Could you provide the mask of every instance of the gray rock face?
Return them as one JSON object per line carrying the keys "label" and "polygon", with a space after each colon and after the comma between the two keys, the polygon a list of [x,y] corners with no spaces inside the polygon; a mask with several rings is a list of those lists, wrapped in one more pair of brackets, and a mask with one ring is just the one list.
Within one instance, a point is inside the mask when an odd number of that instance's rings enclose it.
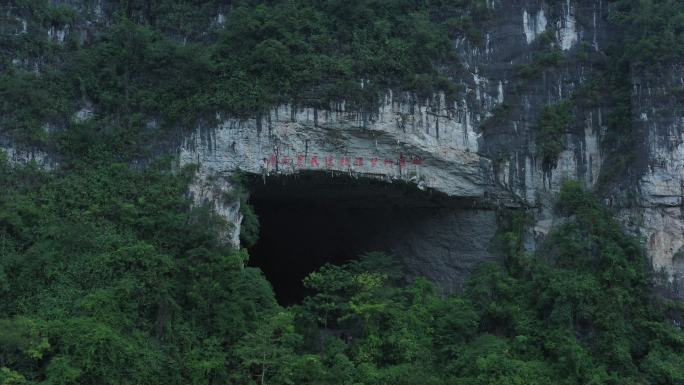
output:
{"label": "gray rock face", "polygon": [[[471,198],[493,207],[496,202],[512,201],[512,197],[493,182],[491,161],[477,153],[477,141],[466,107],[432,112],[431,107],[396,102],[389,93],[384,104],[377,114],[368,116],[344,110],[342,105],[337,111],[318,111],[310,108],[296,109],[290,106],[282,106],[272,110],[269,116],[241,121],[227,118],[219,127],[199,130],[185,140],[181,150],[181,163],[195,163],[200,165],[198,184],[192,186],[192,191],[221,191],[221,186],[206,186],[210,175],[228,175],[237,169],[254,174],[261,174],[266,178],[277,175],[316,171],[332,179],[335,172],[390,182],[406,181],[421,189],[437,190],[453,197]],[[412,275],[427,276],[447,291],[457,290],[469,271],[481,261],[493,258],[487,249],[496,229],[495,213],[491,210],[467,210],[449,207],[434,207],[430,209],[396,210],[375,202],[367,208],[368,216],[347,217],[344,211],[334,210],[337,222],[350,222],[344,233],[360,242],[359,250],[383,250],[402,260]],[[216,201],[217,210],[234,223],[239,223],[239,211],[225,208],[227,203]],[[216,195],[198,193],[194,196],[200,201],[210,200]],[[331,198],[335,192],[325,191]],[[232,238],[237,243],[237,231]],[[365,201],[360,196],[358,205]]]}
{"label": "gray rock face", "polygon": [[643,145],[640,156],[640,164],[642,168],[637,181],[637,202],[625,216],[638,219],[634,229],[644,240],[646,249],[656,270],[663,270],[681,281],[684,271],[684,217],[682,213],[682,198],[684,194],[684,64],[675,64],[655,69],[633,68],[633,91],[632,95],[633,123],[638,130]]}
{"label": "gray rock face", "polygon": [[[503,103],[509,107],[510,112],[495,126],[480,125],[482,136],[480,143],[481,151],[496,163],[496,181],[530,205],[544,203],[549,192],[557,192],[563,180],[569,178],[584,180],[590,187],[595,184],[600,173],[602,157],[599,144],[605,129],[604,117],[608,112],[606,106],[574,107],[576,122],[564,135],[565,148],[554,168],[545,170],[535,148],[537,122],[540,111],[547,105],[570,99],[579,88],[600,70],[601,47],[606,46],[610,31],[604,19],[607,9],[603,1],[563,1],[551,6],[541,1],[514,1],[499,5],[496,22],[488,34],[484,50],[464,44],[462,50],[467,66],[485,88],[476,92],[476,101],[480,99],[480,115],[486,118],[494,109],[492,104]],[[554,45],[563,52],[564,58],[556,67],[540,69],[533,77],[521,77],[519,68],[535,61],[534,56],[548,51],[543,47],[540,34],[550,30],[555,36]],[[577,51],[586,52],[586,59],[577,59]]]}
{"label": "gray rock face", "polygon": [[[454,79],[464,90],[454,102],[446,102],[441,94],[427,100],[418,100],[410,95],[387,93],[378,111],[367,113],[346,110],[344,102],[324,110],[288,105],[275,107],[266,115],[243,120],[218,117],[222,123],[215,127],[198,128],[183,144],[181,154],[183,163],[198,162],[206,169],[222,173],[236,168],[255,173],[288,173],[306,170],[336,170],[383,178],[411,180],[419,185],[457,196],[492,199],[496,202],[515,202],[533,205],[549,191],[555,192],[565,178],[580,178],[592,186],[598,178],[602,159],[599,146],[607,107],[599,106],[576,110],[577,124],[565,135],[566,149],[560,154],[557,167],[545,171],[535,153],[535,130],[539,113],[545,105],[568,99],[596,70],[590,59],[578,63],[573,56],[579,45],[588,48],[588,58],[601,56],[600,47],[607,44],[608,28],[604,20],[607,9],[603,1],[564,1],[552,6],[538,0],[491,2],[495,18],[488,26],[483,45],[474,45],[464,39],[455,42],[461,55],[464,72],[462,77]],[[516,66],[529,64],[541,48],[540,35],[547,30],[554,31],[556,47],[566,54],[566,59],[555,68],[540,70],[539,76],[528,79],[517,76]],[[483,125],[502,104],[511,109],[502,123],[483,129]]]}
{"label": "gray rock face", "polygon": [[[474,199],[482,209],[437,209],[416,221],[386,215],[393,230],[379,238],[417,274],[428,275],[450,289],[458,287],[469,269],[478,262],[492,257],[487,248],[497,228],[493,208],[505,206],[539,207],[540,225],[534,228],[540,239],[553,221],[549,206],[564,179],[582,179],[590,186],[597,182],[602,160],[600,141],[605,129],[603,117],[610,108],[598,105],[574,110],[578,122],[565,135],[566,146],[554,168],[544,168],[536,154],[535,145],[537,118],[545,105],[566,100],[597,71],[594,59],[600,56],[609,34],[604,20],[607,10],[603,1],[564,1],[551,6],[542,1],[492,2],[495,17],[487,27],[483,44],[475,45],[464,39],[456,41],[464,69],[462,76],[455,80],[464,90],[455,101],[447,102],[442,94],[427,100],[418,100],[411,95],[388,92],[377,110],[371,113],[348,110],[343,102],[324,110],[290,105],[277,106],[265,115],[242,120],[218,115],[219,126],[197,128],[181,145],[181,163],[200,164],[200,180],[207,180],[206,176],[228,174],[237,169],[266,177],[276,174],[294,174],[305,171],[337,172],[389,181],[401,180],[413,183],[419,188],[435,190],[453,197]],[[543,49],[540,35],[551,30],[555,45],[567,58],[553,68],[545,68],[532,78],[519,77],[517,67],[533,62],[535,54]],[[499,108],[507,106],[508,114],[497,124],[487,124]],[[589,57],[581,62],[574,58],[581,45]]]}
{"label": "gray rock face", "polygon": [[274,258],[294,263],[302,261],[302,266],[309,266],[311,261],[318,262],[348,260],[368,251],[383,251],[402,261],[410,276],[426,276],[446,292],[458,290],[470,271],[483,261],[496,260],[489,251],[490,243],[497,229],[495,211],[478,205],[476,200],[455,198],[429,191],[420,191],[410,184],[396,181],[392,183],[365,178],[354,178],[345,173],[306,172],[295,175],[282,175],[263,178],[253,176],[249,185],[262,227],[262,237],[250,257],[267,265],[267,274],[287,268],[271,262]]}
{"label": "gray rock face", "polygon": [[388,251],[403,261],[409,272],[416,276],[425,276],[435,282],[446,292],[452,292],[461,289],[463,283],[473,269],[483,262],[497,260],[490,250],[490,243],[495,235],[497,224],[494,211],[478,209],[441,209],[421,210],[398,220],[389,217],[396,226],[391,231],[379,232],[377,238],[389,246]]}
{"label": "gray rock face", "polygon": [[[408,220],[386,215],[401,236],[382,234],[392,251],[407,263],[416,274],[427,274],[449,288],[458,287],[464,273],[477,261],[493,258],[486,249],[496,229],[494,210],[500,207],[532,207],[538,222],[531,229],[530,248],[547,233],[556,220],[550,207],[564,179],[581,179],[589,188],[596,185],[606,158],[603,140],[612,106],[602,101],[572,105],[575,122],[563,135],[564,148],[554,166],[544,165],[536,150],[538,117],[545,105],[570,100],[605,67],[604,51],[619,34],[607,23],[608,0],[492,0],[487,2],[493,16],[482,24],[482,41],[474,43],[464,37],[454,40],[463,69],[453,80],[461,91],[455,99],[447,101],[442,94],[423,101],[410,94],[387,92],[376,111],[362,112],[349,109],[344,102],[321,109],[292,105],[275,106],[266,114],[241,120],[217,113],[218,126],[196,126],[172,152],[179,152],[181,164],[199,164],[198,178],[189,191],[198,203],[212,202],[219,213],[236,226],[226,236],[234,244],[239,245],[240,203],[227,200],[224,193],[231,190],[229,176],[237,170],[265,177],[313,172],[331,176],[340,173],[390,182],[406,181],[423,190],[432,190],[476,202],[476,208],[452,207],[431,208],[431,214]],[[682,213],[684,170],[684,65],[676,63],[656,70],[632,69],[632,100],[633,122],[643,148],[631,173],[637,177],[621,181],[622,192],[606,197],[608,203],[620,201],[619,219],[642,240],[655,269],[663,269],[673,277],[684,274],[684,217]],[[80,42],[88,39],[100,25],[107,25],[111,6],[107,0],[68,0],[89,20],[85,25],[54,27],[47,34],[58,44],[74,33]],[[0,142],[13,162],[35,161],[44,166],[54,164],[45,153],[17,148],[8,141]],[[551,64],[538,65],[538,57],[551,49],[559,51],[563,58]],[[217,28],[225,24],[225,9],[217,9],[215,18],[206,22]],[[86,120],[97,111],[87,104],[73,119]],[[21,34],[25,20],[19,17],[12,33]],[[625,190],[633,193],[634,199],[627,200]],[[29,69],[37,63],[21,63]]]}
{"label": "gray rock face", "polygon": [[29,148],[18,146],[10,139],[0,135],[0,151],[4,153],[5,159],[11,164],[25,165],[33,162],[38,166],[44,169],[52,169],[57,165],[56,161],[47,153],[35,148]]}
{"label": "gray rock face", "polygon": [[207,172],[230,172],[239,168],[245,172],[262,174],[279,173],[295,173],[301,171],[337,171],[390,180],[404,180],[454,196],[480,198],[496,190],[489,159],[478,154],[477,136],[471,123],[467,106],[454,105],[452,110],[425,105],[404,103],[395,100],[390,92],[383,105],[376,114],[364,114],[344,110],[344,103],[335,110],[321,111],[311,108],[297,108],[287,105],[274,108],[268,116],[244,120],[226,119],[217,127],[196,130],[183,144],[181,150],[181,163],[198,163]]}

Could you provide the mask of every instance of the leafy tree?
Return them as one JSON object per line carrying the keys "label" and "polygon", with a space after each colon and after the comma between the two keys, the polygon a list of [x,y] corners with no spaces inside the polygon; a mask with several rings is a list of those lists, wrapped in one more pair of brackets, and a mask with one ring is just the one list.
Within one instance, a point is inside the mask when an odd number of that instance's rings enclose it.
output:
{"label": "leafy tree", "polygon": [[288,312],[279,312],[258,325],[255,331],[247,334],[237,343],[236,354],[241,358],[243,367],[256,379],[256,383],[263,385],[268,384],[286,384],[290,375],[288,368],[294,356],[294,349],[297,343],[298,336],[294,331],[293,316]]}
{"label": "leafy tree", "polygon": [[555,167],[558,156],[564,148],[563,137],[568,127],[573,121],[573,117],[570,110],[570,106],[565,103],[546,106],[542,111],[539,118],[537,133],[537,154],[544,164],[548,167]]}

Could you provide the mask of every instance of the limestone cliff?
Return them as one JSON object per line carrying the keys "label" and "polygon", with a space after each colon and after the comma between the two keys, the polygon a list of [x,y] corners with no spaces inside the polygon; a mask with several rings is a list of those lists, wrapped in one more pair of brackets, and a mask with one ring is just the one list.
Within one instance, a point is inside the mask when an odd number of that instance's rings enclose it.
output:
{"label": "limestone cliff", "polygon": [[[453,278],[474,265],[474,261],[466,261],[459,253],[460,240],[467,235],[475,244],[479,261],[492,258],[486,248],[494,234],[491,230],[496,207],[528,207],[540,223],[530,230],[531,247],[543,238],[554,218],[549,207],[564,178],[581,179],[591,187],[597,182],[603,158],[599,142],[606,129],[604,119],[611,106],[598,105],[574,107],[577,122],[564,135],[565,148],[553,168],[546,167],[535,152],[537,118],[545,105],[570,99],[578,89],[602,68],[602,47],[610,43],[609,27],[606,21],[607,5],[602,1],[563,2],[552,5],[537,1],[492,2],[494,18],[487,23],[484,41],[477,45],[464,38],[456,41],[463,69],[460,79],[455,79],[462,90],[456,100],[447,101],[443,94],[423,101],[412,95],[387,92],[378,109],[370,111],[348,110],[343,102],[324,109],[290,105],[275,106],[268,114],[245,119],[217,116],[221,124],[209,127],[198,127],[181,145],[181,162],[199,164],[202,174],[227,174],[238,168],[249,173],[268,175],[297,173],[303,171],[340,172],[389,181],[400,180],[415,183],[418,188],[436,190],[454,197],[475,199],[484,210],[475,215],[460,214],[461,225],[452,227],[451,236],[445,238],[440,226],[426,226],[433,230],[424,232],[418,246],[394,248],[394,252],[409,260],[417,258],[408,251],[426,249],[432,256],[432,263],[412,263],[413,270],[453,287]],[[533,63],[538,52],[548,48],[537,39],[552,30],[552,47],[563,53],[563,61],[530,77],[519,75],[520,67]],[[578,52],[587,56],[578,60]]]}
{"label": "limestone cliff", "polygon": [[[358,111],[341,102],[322,107],[288,104],[275,106],[267,113],[240,119],[218,111],[215,121],[187,129],[175,145],[164,145],[165,151],[180,154],[181,164],[199,164],[198,179],[191,192],[197,201],[211,201],[226,218],[236,225],[229,239],[237,244],[241,218],[238,202],[222,201],[222,191],[231,190],[228,176],[236,170],[265,176],[315,170],[330,176],[337,172],[387,181],[406,180],[421,189],[435,190],[453,197],[469,199],[488,214],[464,214],[457,227],[468,228],[467,218],[474,218],[474,229],[492,228],[495,208],[524,206],[538,221],[530,230],[529,247],[542,240],[554,220],[552,202],[564,179],[580,179],[590,187],[597,187],[607,158],[607,118],[613,107],[604,94],[589,102],[576,102],[579,96],[606,68],[606,49],[621,36],[607,20],[610,4],[605,0],[493,0],[486,2],[493,16],[482,22],[482,41],[472,41],[464,36],[453,41],[458,52],[462,71],[451,80],[459,87],[458,97],[438,95],[423,100],[411,94],[388,91],[376,107]],[[613,183],[602,190],[608,203],[615,206],[623,223],[642,239],[655,269],[665,269],[673,278],[684,273],[684,217],[681,212],[684,181],[683,112],[684,67],[678,62],[659,70],[632,68],[632,122],[641,148],[628,173],[612,176]],[[543,161],[538,150],[538,118],[545,106],[570,100],[574,123],[562,135],[563,149],[552,164]],[[49,38],[59,43],[72,33],[85,40],[110,18],[106,0],[89,1],[68,1],[83,13],[85,22],[77,25],[56,25],[48,31]],[[494,231],[455,230],[450,242],[444,240],[439,265],[450,265],[453,271],[458,270],[458,236],[473,237],[479,259],[492,258],[485,249]],[[14,161],[37,159],[40,163],[53,164],[45,154],[34,149],[16,148],[9,139],[2,144]],[[218,29],[224,24],[226,7],[215,10],[215,16],[206,24]],[[88,119],[93,109],[86,102],[73,119]],[[16,15],[17,34],[27,27],[20,15]],[[423,238],[424,245],[434,241],[428,231]],[[39,61],[16,64],[39,67]],[[440,267],[420,271],[428,274]]]}

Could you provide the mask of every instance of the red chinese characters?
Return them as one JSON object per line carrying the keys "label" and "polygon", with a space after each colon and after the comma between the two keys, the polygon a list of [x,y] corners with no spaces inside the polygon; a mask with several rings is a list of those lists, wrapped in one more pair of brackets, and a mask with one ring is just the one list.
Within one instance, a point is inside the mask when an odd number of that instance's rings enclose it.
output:
{"label": "red chinese characters", "polygon": [[420,166],[424,164],[424,160],[420,157],[416,156],[406,156],[402,153],[396,159],[387,158],[356,156],[353,157],[345,156],[336,157],[332,155],[320,156],[322,155],[309,155],[299,154],[291,156],[287,155],[276,156],[275,154],[267,158],[263,158],[266,168],[277,168],[278,165],[291,165],[300,168],[320,168],[323,166],[328,169],[334,169],[336,166],[340,168],[350,168],[348,167],[360,168],[369,165],[374,169],[381,165],[387,168],[398,165],[401,169],[410,166]]}

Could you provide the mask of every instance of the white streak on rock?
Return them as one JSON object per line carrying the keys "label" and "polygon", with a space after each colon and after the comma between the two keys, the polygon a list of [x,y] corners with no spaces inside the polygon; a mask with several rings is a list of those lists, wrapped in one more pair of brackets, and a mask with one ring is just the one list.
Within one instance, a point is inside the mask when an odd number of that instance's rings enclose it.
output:
{"label": "white streak on rock", "polygon": [[557,36],[562,50],[569,50],[578,42],[579,38],[577,30],[577,24],[574,12],[574,8],[572,7],[571,0],[567,0],[565,5],[563,7],[563,16],[558,22],[558,31]]}
{"label": "white streak on rock", "polygon": [[545,31],[548,23],[543,9],[539,10],[534,17],[530,16],[530,15],[525,8],[523,11],[523,28],[527,43],[530,44],[540,35]]}

